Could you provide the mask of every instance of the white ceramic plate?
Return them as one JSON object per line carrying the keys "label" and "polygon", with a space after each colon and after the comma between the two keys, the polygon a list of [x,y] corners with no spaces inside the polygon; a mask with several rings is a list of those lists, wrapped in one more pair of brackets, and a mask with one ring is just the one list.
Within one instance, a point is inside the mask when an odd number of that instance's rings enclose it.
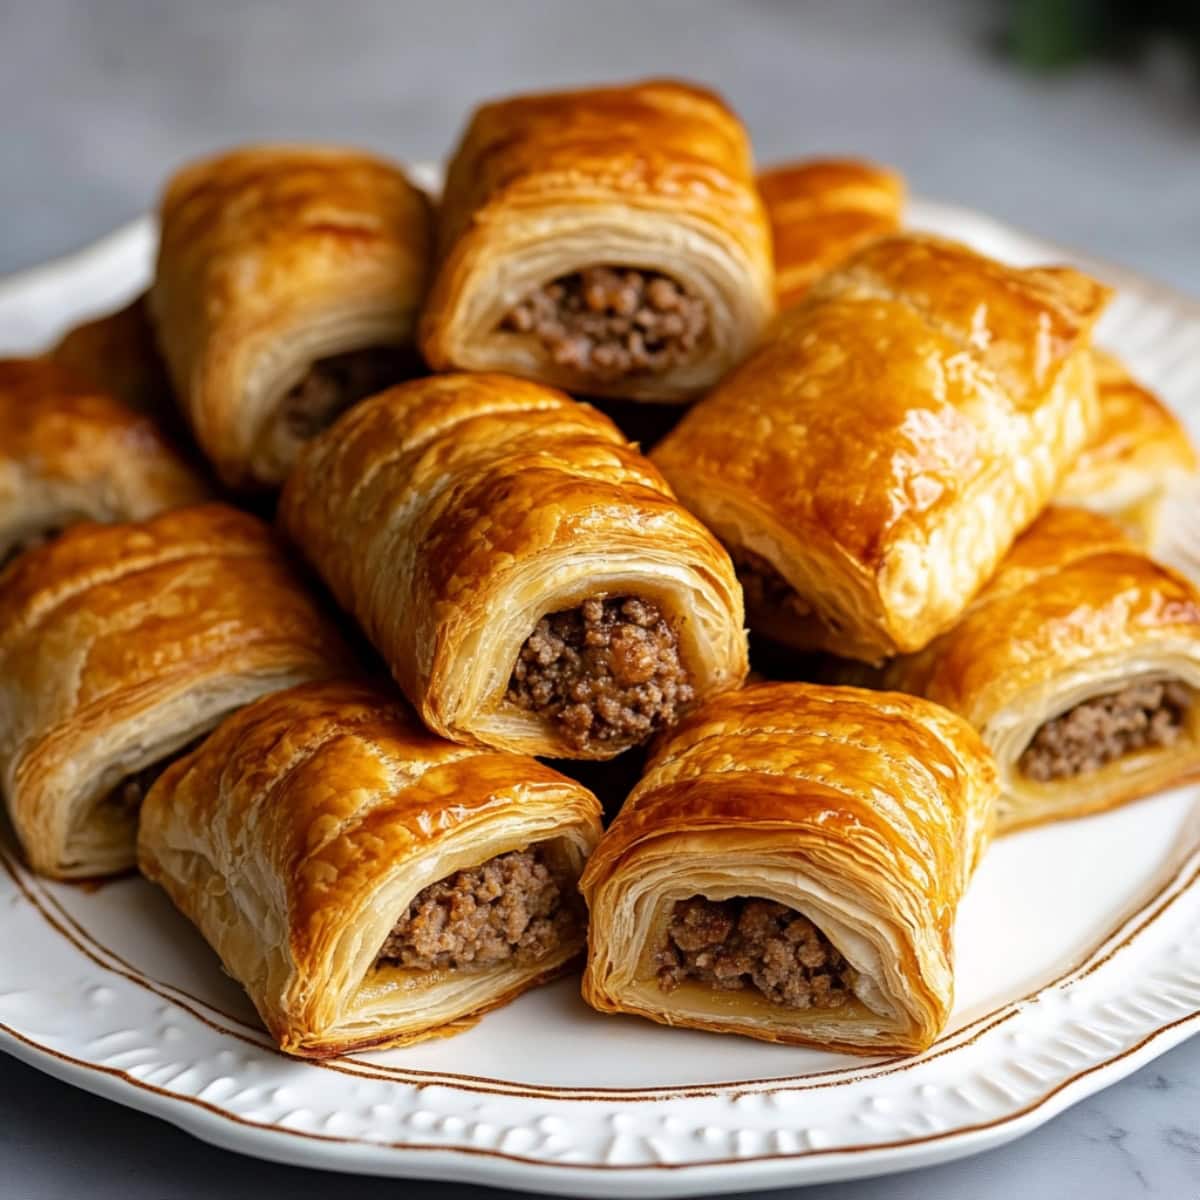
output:
{"label": "white ceramic plate", "polygon": [[[133,878],[92,890],[49,884],[26,873],[6,839],[0,846],[0,1046],[64,1080],[164,1118],[211,1142],[261,1157],[349,1171],[464,1180],[573,1195],[654,1196],[773,1187],[911,1168],[979,1151],[1020,1135],[1200,1029],[1200,788],[1189,788],[1097,817],[1011,836],[989,851],[959,916],[958,1001],[947,1034],[916,1059],[864,1061],[597,1015],[584,1007],[571,979],[526,996],[455,1039],[316,1065],[288,1060],[270,1046],[244,996],[162,894]],[[1101,336],[1200,430],[1200,303],[965,212],[917,202],[911,222],[967,240],[986,252],[1018,263],[1071,258],[1122,288]],[[81,316],[117,305],[145,285],[155,233],[142,220],[75,257],[0,283],[0,353],[34,350]],[[1181,524],[1200,527],[1198,507]]]}

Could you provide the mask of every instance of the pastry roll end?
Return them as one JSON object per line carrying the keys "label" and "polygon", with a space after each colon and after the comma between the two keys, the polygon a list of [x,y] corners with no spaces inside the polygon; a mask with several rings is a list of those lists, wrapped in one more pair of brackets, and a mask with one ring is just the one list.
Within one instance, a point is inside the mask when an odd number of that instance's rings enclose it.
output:
{"label": "pastry roll end", "polygon": [[0,360],[0,566],[22,550],[40,544],[79,521],[113,522],[143,520],[163,511],[200,503],[210,495],[207,483],[148,416],[136,411],[80,375],[46,358]]}
{"label": "pastry roll end", "polygon": [[740,685],[748,668],[741,596],[730,558],[705,527],[676,501],[662,477],[601,413],[552,389],[504,375],[452,373],[402,384],[361,404],[307,449],[285,488],[280,513],[288,533],[361,625],[428,726],[455,741],[553,757],[610,758],[675,721],[704,696]]}
{"label": "pastry roll end", "polygon": [[583,949],[584,918],[575,883],[600,832],[600,805],[586,789],[530,758],[451,745],[420,727],[404,704],[359,683],[329,682],[280,693],[226,721],[200,751],[166,771],[146,800],[139,839],[139,865],[207,937],[231,975],[243,984],[282,1050],[313,1058],[448,1035],[558,972]]}
{"label": "pastry roll end", "polygon": [[325,147],[265,146],[240,149],[184,167],[169,181],[161,207],[161,242],[149,306],[177,394],[200,445],[230,487],[278,487],[303,443],[355,402],[413,373],[412,341],[432,256],[432,216],[428,199],[396,166],[361,152]]}
{"label": "pastry roll end", "polygon": [[440,263],[422,321],[421,350],[435,370],[502,371],[591,395],[680,404],[711,386],[754,346],[774,310],[769,228],[754,184],[748,138],[737,119],[714,94],[671,80],[632,85],[519,97],[486,105],[475,113],[449,167],[439,221]]}
{"label": "pastry roll end", "polygon": [[304,589],[277,541],[262,521],[219,503],[170,511],[146,522],[75,526],[50,543],[26,552],[5,572],[0,590],[0,786],[15,830],[34,870],[58,878],[91,878],[132,868],[139,806],[154,777],[231,711],[269,692],[349,669],[346,646]]}
{"label": "pastry roll end", "polygon": [[644,1016],[662,1023],[859,1053],[916,1052],[928,1046],[947,1022],[953,996],[951,933],[955,909],[989,837],[996,779],[989,754],[966,722],[937,706],[908,696],[793,684],[768,684],[717,697],[661,741],[642,778],[590,860],[581,885],[590,910],[589,957],[583,985],[584,998],[600,1011]]}
{"label": "pastry roll end", "polygon": [[919,694],[959,712],[976,728],[995,755],[1002,785],[997,815],[1000,832],[1101,811],[1200,776],[1200,594],[1188,581],[1147,557],[1111,520],[1083,509],[1050,508],[1016,543],[994,577],[953,628],[917,654],[896,659],[881,673],[881,685]]}

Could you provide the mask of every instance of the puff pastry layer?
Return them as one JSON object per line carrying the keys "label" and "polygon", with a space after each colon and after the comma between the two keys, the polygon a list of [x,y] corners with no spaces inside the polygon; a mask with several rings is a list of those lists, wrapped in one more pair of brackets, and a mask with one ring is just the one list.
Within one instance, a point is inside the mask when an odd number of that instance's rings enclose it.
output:
{"label": "puff pastry layer", "polygon": [[[657,708],[650,686],[660,681],[653,655],[673,640],[676,672],[694,699],[741,684],[747,669],[741,596],[729,557],[708,531],[678,504],[659,474],[605,416],[559,392],[507,376],[451,374],[409,382],[364,402],[306,448],[284,490],[279,513],[284,527],[387,661],[396,679],[429,728],[456,741],[551,756],[607,758],[646,736],[670,714]],[[613,632],[613,674],[628,683],[612,725],[601,727],[608,694],[593,699],[594,735],[572,737],[571,714],[528,702],[539,655],[552,667],[572,657],[558,642],[583,643],[578,614],[541,625],[542,618],[607,604],[596,623],[606,625],[627,597],[654,606],[662,621],[642,634]],[[583,684],[607,690],[611,683],[597,675]],[[622,639],[630,659],[619,663]]]}
{"label": "puff pastry layer", "polygon": [[744,568],[750,626],[785,644],[871,661],[921,647],[952,624],[1021,531],[1043,508],[1096,428],[1097,409],[1088,336],[1109,295],[1105,287],[1067,268],[1012,269],[950,242],[920,235],[879,239],[818,283],[803,303],[785,315],[768,343],[690,412],[651,454],[684,503],[714,530]]}
{"label": "puff pastry layer", "polygon": [[138,797],[153,769],[215,726],[228,712],[272,690],[347,669],[342,642],[301,586],[263,522],[220,504],[176,510],[137,524],[75,526],[47,545],[28,551],[6,572],[0,592],[0,783],[15,828],[32,867],[56,877],[95,877],[132,867]]}
{"label": "puff pastry layer", "polygon": [[143,294],[121,309],[77,325],[65,333],[48,355],[54,362],[119,399],[135,411],[149,414],[166,423],[177,417],[166,368],[158,349],[148,307],[148,296]]}
{"label": "puff pastry layer", "polygon": [[[524,96],[485,105],[475,113],[449,166],[439,219],[439,265],[421,327],[421,349],[434,369],[500,370],[584,393],[681,403],[712,385],[757,342],[774,308],[769,230],[754,183],[748,138],[735,116],[710,92],[677,82],[652,81],[626,86]],[[595,268],[619,268],[621,279],[589,274]]]}
{"label": "puff pastry layer", "polygon": [[[988,839],[996,779],[990,756],[967,722],[933,704],[906,696],[801,684],[763,684],[718,697],[693,714],[657,747],[641,780],[593,854],[580,884],[590,910],[589,953],[582,994],[599,1011],[633,1013],[664,1023],[863,1053],[920,1051],[932,1042],[947,1020],[953,999],[952,926],[957,906]],[[781,907],[804,924],[768,949],[775,978],[760,981],[755,963],[730,961],[720,940],[730,933],[710,909],[707,928],[679,918],[700,897],[724,906],[740,897]],[[678,948],[708,950],[707,962],[726,985],[678,972]],[[808,989],[792,989],[791,1002],[771,1003],[780,968]],[[813,977],[808,964],[837,969],[839,1003],[829,1003],[830,988]],[[742,912],[737,932],[752,938]]]}
{"label": "puff pastry layer", "polygon": [[1096,350],[1094,356],[1100,419],[1097,435],[1080,456],[1060,488],[1055,500],[1063,505],[1084,507],[1116,519],[1145,550],[1153,551],[1160,539],[1161,522],[1169,498],[1200,469],[1200,462],[1183,425],[1153,392],[1136,382],[1116,356]]}
{"label": "puff pastry layer", "polygon": [[239,150],[183,168],[168,184],[161,206],[161,242],[150,302],[158,337],[176,390],[197,440],[226,483],[236,488],[281,484],[302,442],[348,404],[412,372],[409,357],[418,309],[426,288],[432,252],[432,217],[427,197],[390,163],[355,151],[320,147],[266,146]]}
{"label": "puff pastry layer", "polygon": [[[600,805],[586,789],[531,758],[454,745],[422,729],[404,704],[356,683],[308,684],[260,701],[227,720],[198,752],[169,768],[146,799],[139,833],[139,864],[148,878],[160,884],[213,945],[230,974],[243,984],[282,1050],[311,1058],[459,1032],[474,1018],[554,974],[583,948],[582,916],[536,953],[426,967],[408,965],[385,958],[389,938],[430,886],[507,854],[537,846],[561,882],[563,906],[574,902],[574,883],[600,833]],[[453,925],[455,915],[447,906],[440,915]]]}
{"label": "puff pastry layer", "polygon": [[919,654],[897,659],[881,674],[881,686],[919,693],[965,716],[995,753],[1003,792],[997,810],[1000,831],[1107,809],[1200,775],[1200,593],[1184,579],[1149,559],[1107,518],[1079,509],[1051,508],[1018,540],[995,576],[954,627]]}
{"label": "puff pastry layer", "polygon": [[777,303],[781,311],[797,303],[817,279],[874,239],[899,230],[907,191],[902,177],[891,170],[863,161],[847,159],[815,159],[782,164],[760,172],[757,182],[770,222],[774,252]]}
{"label": "puff pastry layer", "polygon": [[164,510],[200,502],[209,495],[207,485],[159,431],[153,421],[56,364],[42,359],[0,360],[0,564],[26,545],[35,544],[73,523],[83,520],[106,522],[144,519]]}

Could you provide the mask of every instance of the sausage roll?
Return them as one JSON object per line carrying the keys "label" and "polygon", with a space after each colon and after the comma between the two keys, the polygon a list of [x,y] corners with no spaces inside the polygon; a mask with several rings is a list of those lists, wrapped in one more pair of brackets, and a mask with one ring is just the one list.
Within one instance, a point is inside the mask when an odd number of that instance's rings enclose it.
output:
{"label": "sausage roll", "polygon": [[903,179],[897,173],[864,161],[820,159],[785,164],[761,172],[757,181],[771,227],[774,252],[777,303],[782,311],[796,304],[819,277],[836,266],[872,240],[899,230],[906,191]]}
{"label": "sausage roll", "polygon": [[286,1053],[317,1057],[459,1032],[475,1018],[558,972],[583,948],[585,920],[576,882],[600,832],[599,803],[586,789],[531,758],[452,744],[424,730],[402,703],[362,685],[340,682],[312,683],[261,700],[228,719],[200,750],[167,770],[146,799],[137,843],[140,867],[198,927],[216,950],[229,973],[244,985],[271,1033]]}
{"label": "sausage roll", "polygon": [[740,590],[729,557],[709,532],[677,503],[662,478],[605,416],[557,391],[506,376],[450,374],[410,382],[367,400],[306,448],[284,490],[280,511],[283,526],[386,660],[396,679],[429,728],[456,741],[549,756],[607,759],[673,721],[699,697],[740,684],[748,666]]}
{"label": "sausage roll", "polygon": [[500,370],[580,392],[649,401],[682,402],[710,387],[757,342],[774,308],[770,234],[754,181],[748,139],[739,121],[714,94],[678,82],[653,81],[627,86],[520,97],[486,105],[475,113],[449,167],[439,220],[439,265],[421,327],[422,350],[434,369]]}
{"label": "sausage roll", "polygon": [[955,244],[922,235],[877,240],[815,286],[806,301],[784,316],[770,341],[684,418],[651,455],[687,507],[717,533],[739,563],[751,628],[796,649],[819,649],[868,661],[919,649],[952,624],[1024,527],[1041,511],[1096,428],[1097,408],[1088,336],[1109,295],[1105,287],[1067,268],[1014,269]]}
{"label": "sausage roll", "polygon": [[915,697],[805,684],[762,684],[713,699],[662,740],[640,781],[592,856],[580,885],[589,907],[589,953],[582,994],[600,1012],[628,1012],[669,1024],[860,1053],[917,1052],[933,1042],[948,1018],[953,998],[952,931],[956,908],[988,839],[996,779],[990,756],[966,721]]}
{"label": "sausage roll", "polygon": [[77,526],[47,545],[28,551],[6,572],[0,594],[0,780],[10,817],[33,868],[56,877],[97,877],[133,866],[138,803],[158,770],[235,708],[266,693],[347,668],[341,642],[301,586],[265,524],[249,515],[217,504],[181,509],[138,524]]}
{"label": "sausage roll", "polygon": [[997,819],[1001,831],[1110,808],[1200,775],[1200,593],[1180,576],[1148,559],[1108,518],[1079,509],[1051,508],[1017,542],[997,573],[955,626],[920,653],[895,660],[882,674],[881,686],[919,694],[961,713],[980,733],[995,755],[1002,785]]}
{"label": "sausage roll", "polygon": [[145,519],[161,511],[200,502],[209,492],[203,480],[165,439],[152,420],[44,358],[0,361],[0,565],[27,546],[35,545],[80,519],[104,522]]}
{"label": "sausage roll", "polygon": [[1161,520],[1169,500],[1185,482],[1195,479],[1200,463],[1183,425],[1155,394],[1135,381],[1116,357],[1096,350],[1094,357],[1100,413],[1099,432],[1077,461],[1057,494],[1057,503],[1088,508],[1116,519],[1134,540],[1150,551],[1159,543]]}
{"label": "sausage roll", "polygon": [[50,351],[49,356],[54,362],[119,399],[135,411],[152,415],[161,422],[177,418],[169,380],[156,341],[148,309],[148,296],[142,295],[120,310],[83,323],[70,329]]}
{"label": "sausage roll", "polygon": [[428,198],[391,164],[355,151],[312,147],[260,147],[239,150],[183,168],[169,183],[162,203],[160,249],[150,301],[158,337],[178,395],[199,443],[230,487],[268,487],[282,483],[300,445],[349,405],[414,372],[412,341],[432,256],[432,218]]}

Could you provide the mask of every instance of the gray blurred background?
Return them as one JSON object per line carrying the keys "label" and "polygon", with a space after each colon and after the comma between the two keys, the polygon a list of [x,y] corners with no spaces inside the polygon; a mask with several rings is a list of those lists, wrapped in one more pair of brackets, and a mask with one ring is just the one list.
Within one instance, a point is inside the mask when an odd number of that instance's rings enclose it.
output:
{"label": "gray blurred background", "polygon": [[[694,77],[722,90],[750,127],[761,161],[825,153],[866,155],[901,168],[919,194],[979,208],[1026,229],[1127,265],[1200,295],[1200,84],[1183,42],[1154,34],[1118,64],[1085,54],[1046,16],[1102,8],[1105,0],[740,0],[717,4],[683,0],[354,2],[350,0],[154,3],[144,0],[0,0],[0,274],[79,248],[153,205],[165,173],[190,156],[247,139],[348,141],[415,161],[445,156],[475,101],[510,91],[667,73]],[[0,1196],[160,1200],[164,1197],[396,1196],[427,1200],[486,1195],[474,1188],[346,1179],[242,1160],[0,1057]],[[1200,1037],[1017,1143],[977,1158],[895,1178],[814,1189],[821,1200],[1007,1200],[1065,1196],[1200,1198]],[[1032,16],[1023,33],[1026,63],[1080,61],[1069,70],[1035,72],[999,50],[1001,32]],[[1107,1],[1131,14],[1200,12],[1199,0]],[[1134,39],[1119,29],[1109,42],[1130,51]]]}
{"label": "gray blurred background", "polygon": [[[998,0],[740,0],[720,3],[619,0],[610,3],[436,0],[418,4],[381,0],[153,3],[148,0],[0,0],[0,274],[78,247],[152,205],[166,171],[190,156],[245,139],[281,138],[353,142],[410,160],[445,156],[475,101],[513,90],[662,73],[693,76],[723,91],[752,131],[761,161],[819,153],[859,153],[899,166],[923,195],[975,206],[1027,228],[1200,291],[1200,91],[1178,44],[1156,36],[1136,63],[1114,67],[1091,60],[1067,73],[1034,75],[997,50],[998,36],[1028,4]],[[1086,9],[1100,0],[1035,0],[1034,12]]]}

